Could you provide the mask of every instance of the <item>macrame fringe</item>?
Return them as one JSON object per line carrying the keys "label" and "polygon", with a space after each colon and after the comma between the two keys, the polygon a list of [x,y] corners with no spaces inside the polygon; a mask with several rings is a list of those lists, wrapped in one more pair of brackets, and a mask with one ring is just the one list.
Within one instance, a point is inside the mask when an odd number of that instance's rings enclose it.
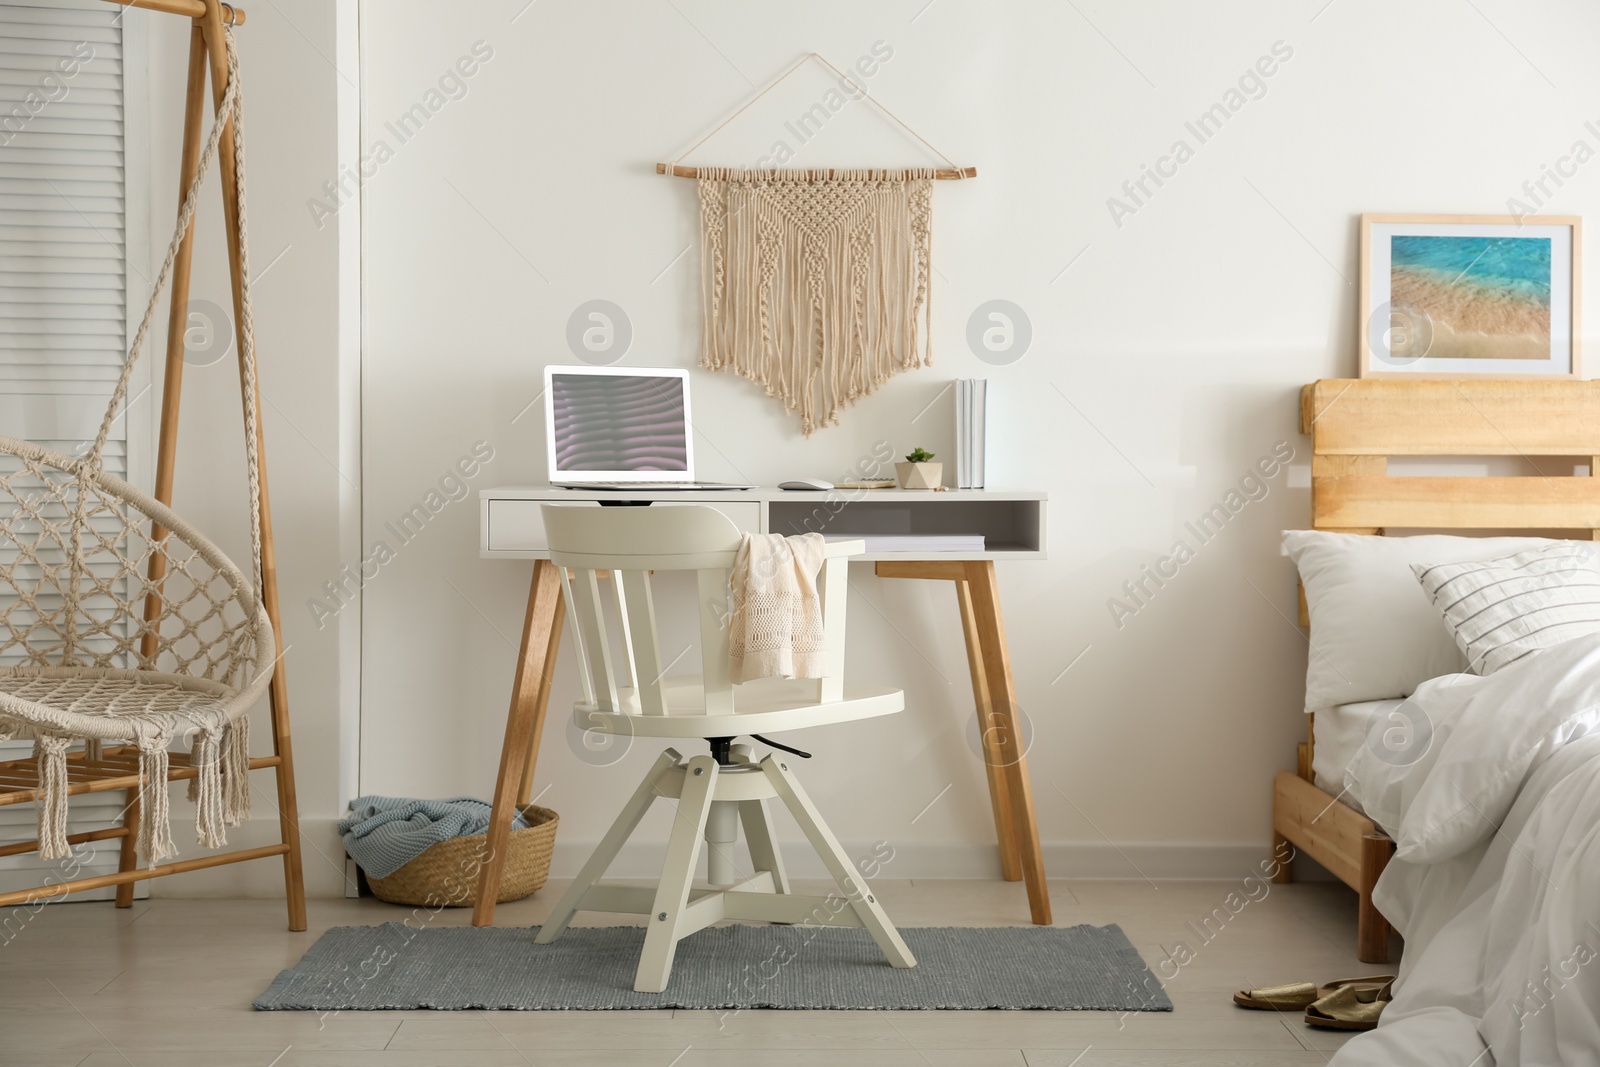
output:
{"label": "macrame fringe", "polygon": [[195,736],[191,753],[191,765],[199,768],[197,777],[190,780],[189,797],[195,804],[195,826],[197,839],[202,846],[214,849],[225,845],[223,772],[221,758],[221,742],[216,730],[203,727]]}
{"label": "macrame fringe", "polygon": [[226,826],[236,826],[249,819],[251,812],[251,793],[249,781],[250,743],[250,726],[248,714],[243,714],[228,724],[225,734],[223,770],[224,776],[223,821]]}
{"label": "macrame fringe", "polygon": [[85,740],[84,756],[86,761],[97,762],[103,759],[104,747],[102,739],[96,738],[90,738]]}
{"label": "macrame fringe", "polygon": [[70,738],[53,735],[41,735],[36,738],[35,748],[40,794],[37,804],[39,852],[40,859],[50,860],[63,859],[70,855],[70,846],[67,839],[68,795],[67,753],[71,743]]}
{"label": "macrame fringe", "polygon": [[839,422],[839,412],[884,384],[893,374],[930,364],[931,169],[779,170],[699,169],[704,329],[701,365],[712,370],[725,369],[762,385],[767,395],[781,399],[786,411],[799,413],[804,435]]}
{"label": "macrame fringe", "polygon": [[140,817],[137,848],[151,866],[176,853],[170,832],[170,804],[168,790],[169,758],[166,745],[170,738],[146,734],[138,739],[140,775],[139,803]]}

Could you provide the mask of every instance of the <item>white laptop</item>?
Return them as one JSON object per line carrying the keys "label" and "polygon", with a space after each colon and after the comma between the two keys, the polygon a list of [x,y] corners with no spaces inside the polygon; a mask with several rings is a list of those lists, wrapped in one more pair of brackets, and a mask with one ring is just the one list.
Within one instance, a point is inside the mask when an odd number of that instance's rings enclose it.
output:
{"label": "white laptop", "polygon": [[696,482],[694,474],[694,446],[687,370],[577,366],[546,366],[545,371],[545,411],[550,484],[565,488],[678,490],[751,489],[754,485]]}

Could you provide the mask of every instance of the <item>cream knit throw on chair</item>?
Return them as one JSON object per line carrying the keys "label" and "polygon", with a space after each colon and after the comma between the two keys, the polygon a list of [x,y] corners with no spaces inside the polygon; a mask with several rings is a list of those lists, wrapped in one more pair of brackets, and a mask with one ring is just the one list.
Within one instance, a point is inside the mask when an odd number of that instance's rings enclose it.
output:
{"label": "cream knit throw on chair", "polygon": [[781,398],[786,411],[798,411],[804,434],[838,423],[840,409],[873,392],[897,372],[930,364],[929,330],[932,169],[806,171],[699,168],[704,328],[702,367],[728,370],[763,385],[767,395]]}
{"label": "cream knit throw on chair", "polygon": [[729,632],[730,678],[735,684],[766,677],[821,678],[826,670],[826,651],[822,615],[815,579],[823,559],[825,539],[817,532],[794,536],[746,533],[736,554],[730,578],[732,590]]}

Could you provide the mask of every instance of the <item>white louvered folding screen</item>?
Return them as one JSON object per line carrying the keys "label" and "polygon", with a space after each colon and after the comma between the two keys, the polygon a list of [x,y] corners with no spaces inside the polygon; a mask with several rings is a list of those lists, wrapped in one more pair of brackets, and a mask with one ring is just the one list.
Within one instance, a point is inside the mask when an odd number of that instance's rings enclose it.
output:
{"label": "white louvered folding screen", "polygon": [[[142,148],[129,134],[129,118],[141,112],[124,61],[129,40],[138,40],[137,15],[102,0],[27,0],[0,4],[0,433],[35,441],[71,455],[93,440],[125,355],[131,306],[139,314],[146,299]],[[147,371],[132,386],[127,414],[116,423],[106,455],[106,470],[140,483],[145,473],[151,403]],[[75,798],[72,831],[107,825],[121,808],[120,794]],[[0,861],[0,887],[7,889],[39,884],[50,869],[32,856]],[[32,839],[32,805],[0,808],[0,840]],[[115,841],[84,870],[115,869]],[[5,759],[27,754],[27,742],[0,746]]]}

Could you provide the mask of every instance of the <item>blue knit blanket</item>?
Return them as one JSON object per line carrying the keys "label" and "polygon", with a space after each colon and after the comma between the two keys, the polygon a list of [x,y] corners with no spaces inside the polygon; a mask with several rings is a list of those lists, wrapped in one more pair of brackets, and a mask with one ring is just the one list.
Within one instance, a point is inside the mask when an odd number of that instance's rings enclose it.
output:
{"label": "blue knit blanket", "polygon": [[[349,814],[338,825],[347,853],[369,877],[381,878],[389,876],[436,843],[457,837],[484,834],[488,830],[492,808],[489,804],[474,798],[462,797],[439,800],[423,800],[365,795],[351,802]],[[512,829],[525,829],[528,825],[519,813],[513,821]]]}

